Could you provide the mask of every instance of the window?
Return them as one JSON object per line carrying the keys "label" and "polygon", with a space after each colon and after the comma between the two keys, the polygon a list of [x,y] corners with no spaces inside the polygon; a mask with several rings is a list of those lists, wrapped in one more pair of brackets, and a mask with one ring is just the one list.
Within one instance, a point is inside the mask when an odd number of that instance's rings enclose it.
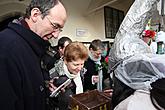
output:
{"label": "window", "polygon": [[120,25],[124,18],[124,12],[107,6],[105,8],[104,6],[104,11],[105,25],[105,34],[106,38],[109,38],[114,39],[118,30]]}

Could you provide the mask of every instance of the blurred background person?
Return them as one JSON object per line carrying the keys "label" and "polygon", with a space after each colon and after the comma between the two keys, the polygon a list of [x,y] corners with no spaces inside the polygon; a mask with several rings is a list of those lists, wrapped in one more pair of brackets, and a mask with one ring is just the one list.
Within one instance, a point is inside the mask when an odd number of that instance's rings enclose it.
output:
{"label": "blurred background person", "polygon": [[88,70],[87,71],[84,76],[84,91],[92,90],[97,89],[100,91],[102,91],[104,85],[103,84],[103,76],[108,73],[107,72],[106,65],[102,64],[105,63],[105,59],[101,56],[102,52],[104,49],[104,47],[102,41],[98,39],[93,40],[90,44],[89,49],[89,56],[86,62],[85,63],[84,67]]}
{"label": "blurred background person", "polygon": [[61,37],[58,41],[58,42],[57,46],[54,47],[55,49],[56,47],[59,52],[61,57],[63,57],[65,48],[68,44],[72,42],[72,40],[68,37],[65,36]]}

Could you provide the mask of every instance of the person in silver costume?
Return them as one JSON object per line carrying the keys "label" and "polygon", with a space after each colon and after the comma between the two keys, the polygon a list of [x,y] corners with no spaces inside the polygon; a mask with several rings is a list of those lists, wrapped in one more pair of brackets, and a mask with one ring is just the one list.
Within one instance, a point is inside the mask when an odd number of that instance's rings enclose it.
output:
{"label": "person in silver costume", "polygon": [[112,99],[112,109],[117,110],[157,110],[155,109],[164,110],[165,108],[165,102],[162,100],[165,98],[164,91],[165,86],[163,84],[165,81],[165,59],[165,55],[152,54],[149,47],[140,37],[148,21],[151,17],[154,11],[159,0],[136,0],[133,4],[125,17],[116,35],[113,46],[109,54],[109,71],[113,73],[113,79],[114,83]]}

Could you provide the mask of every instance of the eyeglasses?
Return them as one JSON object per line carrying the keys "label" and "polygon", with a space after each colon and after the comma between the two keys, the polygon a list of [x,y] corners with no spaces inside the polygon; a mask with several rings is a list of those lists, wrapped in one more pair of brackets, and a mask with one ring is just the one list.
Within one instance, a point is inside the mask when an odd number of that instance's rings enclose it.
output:
{"label": "eyeglasses", "polygon": [[54,30],[57,31],[62,32],[63,31],[60,25],[56,23],[52,23],[50,19],[47,17],[46,17],[51,24]]}

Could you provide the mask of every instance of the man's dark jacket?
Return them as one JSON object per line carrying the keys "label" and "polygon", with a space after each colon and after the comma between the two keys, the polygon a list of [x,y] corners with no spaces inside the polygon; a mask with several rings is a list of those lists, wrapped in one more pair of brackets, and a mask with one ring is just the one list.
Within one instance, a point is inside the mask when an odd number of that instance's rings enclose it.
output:
{"label": "man's dark jacket", "polygon": [[45,110],[45,103],[46,91],[44,81],[44,76],[42,72],[41,67],[40,61],[42,56],[45,51],[45,46],[46,48],[50,44],[42,39],[36,34],[30,30],[18,24],[10,23],[7,29],[3,30],[0,34],[0,88],[1,86],[0,93],[0,100],[1,110]]}
{"label": "man's dark jacket", "polygon": [[[96,67],[96,63],[92,60],[90,59],[92,58],[88,58],[87,61],[86,60],[84,66],[87,70],[87,71],[84,75],[84,83],[83,87],[84,91],[92,90],[97,89],[97,84],[92,84],[92,76],[94,75],[98,75],[98,71]],[[102,69],[103,75],[103,80],[107,78],[108,77],[107,70],[107,69],[103,67]],[[104,58],[102,57],[100,61],[101,63],[104,62]],[[104,87],[104,82],[103,84],[103,89]]]}

